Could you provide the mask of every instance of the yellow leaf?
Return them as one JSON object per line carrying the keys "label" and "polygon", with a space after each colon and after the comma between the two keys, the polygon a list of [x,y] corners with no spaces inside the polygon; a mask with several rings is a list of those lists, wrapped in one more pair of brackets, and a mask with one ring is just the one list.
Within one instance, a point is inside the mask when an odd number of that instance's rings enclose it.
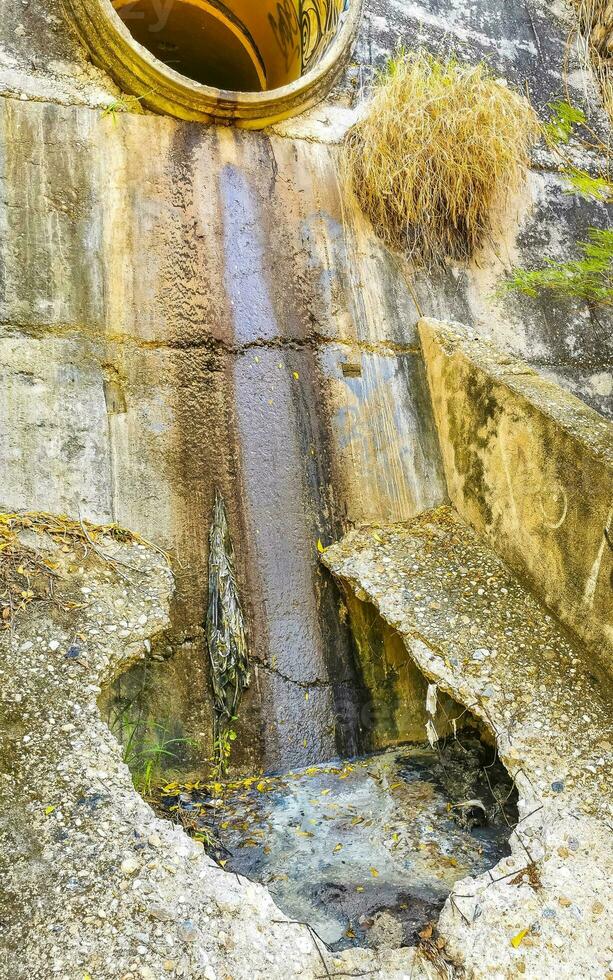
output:
{"label": "yellow leaf", "polygon": [[341,843],[339,843],[334,847],[333,852],[336,853],[340,852],[342,850],[343,846]]}
{"label": "yellow leaf", "polygon": [[48,816],[52,814],[55,811],[56,807],[54,805],[50,805],[45,808],[45,815]]}
{"label": "yellow leaf", "polygon": [[309,692],[305,692],[304,698],[306,702],[307,701],[309,700]]}
{"label": "yellow leaf", "polygon": [[364,892],[364,886],[358,885],[360,886],[356,886],[356,889],[355,889],[357,893],[360,893]]}
{"label": "yellow leaf", "polygon": [[219,860],[218,863],[221,867],[225,867],[225,866],[227,863],[227,859],[221,859],[223,860]]}
{"label": "yellow leaf", "polygon": [[293,377],[295,380],[299,380],[299,373],[295,371],[293,373]]}
{"label": "yellow leaf", "polygon": [[320,538],[319,540],[318,538],[317,545],[317,549],[319,553],[323,553],[325,550],[323,545]]}
{"label": "yellow leaf", "polygon": [[525,928],[516,934],[511,940],[511,944],[514,948],[518,948],[522,941],[529,931],[529,929]]}
{"label": "yellow leaf", "polygon": [[377,869],[373,867],[371,867],[370,870],[371,875],[374,877],[378,877],[379,875],[379,873]]}
{"label": "yellow leaf", "polygon": [[263,781],[261,781],[257,784],[256,789],[260,792],[265,792],[267,788],[267,784]]}

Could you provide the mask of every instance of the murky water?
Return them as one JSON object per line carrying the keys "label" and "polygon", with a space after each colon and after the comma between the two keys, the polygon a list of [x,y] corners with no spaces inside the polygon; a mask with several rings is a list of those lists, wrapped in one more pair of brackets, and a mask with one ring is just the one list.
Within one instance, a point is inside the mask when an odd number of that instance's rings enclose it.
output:
{"label": "murky water", "polygon": [[204,832],[215,837],[215,854],[225,868],[265,884],[288,917],[308,923],[333,950],[353,945],[397,946],[414,944],[420,931],[436,917],[456,880],[491,868],[508,852],[509,828],[516,818],[513,787],[504,769],[473,735],[450,741],[441,752],[426,746],[410,746],[346,763],[328,764],[281,776],[254,778],[227,785],[222,798],[214,799],[197,785],[182,788],[172,784],[162,804],[193,833]]}

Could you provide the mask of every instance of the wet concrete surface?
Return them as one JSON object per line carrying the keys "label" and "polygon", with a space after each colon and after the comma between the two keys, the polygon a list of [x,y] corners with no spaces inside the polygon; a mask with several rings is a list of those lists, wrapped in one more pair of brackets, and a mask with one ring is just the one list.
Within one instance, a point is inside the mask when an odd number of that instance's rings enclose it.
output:
{"label": "wet concrete surface", "polygon": [[355,946],[396,948],[418,944],[419,934],[435,921],[456,880],[490,869],[509,852],[508,841],[516,816],[513,784],[493,753],[470,730],[434,749],[422,744],[401,747],[381,754],[309,768],[279,776],[252,777],[212,790],[210,786],[169,784],[161,800],[161,810],[197,837],[201,836],[225,869],[266,885],[279,907],[294,920],[307,923],[333,951]]}

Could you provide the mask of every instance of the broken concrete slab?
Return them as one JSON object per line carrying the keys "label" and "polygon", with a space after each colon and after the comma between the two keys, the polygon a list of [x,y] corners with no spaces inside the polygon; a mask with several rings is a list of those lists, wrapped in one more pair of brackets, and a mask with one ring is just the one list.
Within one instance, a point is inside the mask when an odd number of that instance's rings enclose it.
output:
{"label": "broken concrete slab", "polygon": [[322,559],[344,589],[375,606],[383,619],[401,636],[408,655],[429,680],[477,716],[496,739],[500,758],[515,780],[519,793],[519,822],[511,839],[513,855],[484,877],[462,881],[452,893],[439,922],[447,957],[471,977],[550,976],[597,978],[607,974],[611,957],[611,861],[610,838],[611,794],[608,775],[613,747],[610,680],[594,676],[592,658],[579,643],[573,644],[545,607],[525,588],[492,550],[449,508],[439,508],[403,525],[366,527],[352,532],[326,551]]}

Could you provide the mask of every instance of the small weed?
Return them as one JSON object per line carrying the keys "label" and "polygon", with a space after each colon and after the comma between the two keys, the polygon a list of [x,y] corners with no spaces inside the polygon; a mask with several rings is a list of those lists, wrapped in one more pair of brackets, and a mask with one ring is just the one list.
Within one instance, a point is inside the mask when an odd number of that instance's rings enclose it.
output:
{"label": "small weed", "polygon": [[613,305],[613,231],[608,230],[588,229],[589,240],[578,244],[583,257],[565,262],[548,261],[546,266],[533,270],[514,268],[506,281],[502,285],[499,292],[518,291],[533,298],[550,290],[564,296],[582,299],[592,304],[609,307]]}
{"label": "small weed", "polygon": [[118,114],[133,112],[142,112],[141,102],[147,96],[143,95],[139,97],[129,95],[122,95],[104,107],[101,114],[102,118],[112,118],[114,125],[117,121]]}
{"label": "small weed", "polygon": [[[213,783],[218,783],[227,773],[229,768],[232,750],[232,744],[237,740],[237,734],[235,730],[231,729],[226,729],[219,733],[214,742],[213,751],[214,753],[210,773],[210,777]],[[236,717],[230,720],[235,721]]]}
{"label": "small weed", "polygon": [[164,762],[171,759],[179,760],[179,753],[172,748],[182,745],[194,745],[193,741],[187,738],[167,738],[168,731],[160,726],[153,726],[154,730],[150,732],[149,740],[143,743],[142,747],[137,750],[132,749],[138,727],[136,723],[131,726],[127,742],[124,748],[124,761],[130,769],[135,787],[140,794],[146,798],[151,798],[155,792],[165,780],[163,776]]}

